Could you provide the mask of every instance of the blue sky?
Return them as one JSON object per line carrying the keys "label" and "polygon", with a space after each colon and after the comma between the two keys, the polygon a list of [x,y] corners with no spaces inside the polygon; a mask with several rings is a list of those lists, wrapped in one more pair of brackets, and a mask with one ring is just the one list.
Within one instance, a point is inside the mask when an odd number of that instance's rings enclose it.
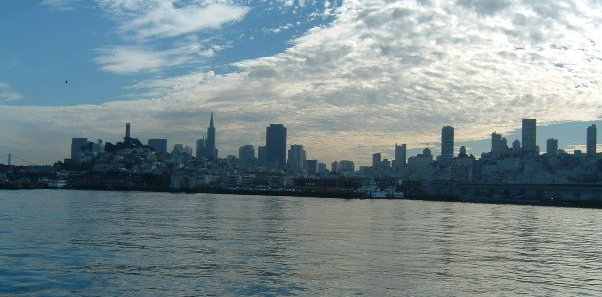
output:
{"label": "blue sky", "polygon": [[210,111],[215,112],[220,154],[235,154],[242,144],[262,145],[268,123],[284,123],[289,129],[289,143],[305,144],[308,156],[326,162],[349,158],[368,165],[372,152],[392,153],[394,142],[405,143],[416,152],[429,145],[436,154],[442,125],[455,126],[457,143],[467,145],[474,155],[489,149],[489,135],[495,130],[513,140],[522,118],[537,118],[541,129],[537,141],[543,149],[548,135],[560,139],[560,146],[570,150],[583,144],[587,125],[600,122],[602,100],[602,3],[594,0],[521,1],[505,0],[410,0],[398,1],[226,0],[146,1],[124,0],[0,1],[0,126],[0,156],[11,152],[32,162],[48,164],[68,156],[70,137],[85,137],[114,142],[120,139],[125,122],[132,122],[133,134],[142,139],[168,137],[170,147],[177,142],[192,146],[206,128]]}

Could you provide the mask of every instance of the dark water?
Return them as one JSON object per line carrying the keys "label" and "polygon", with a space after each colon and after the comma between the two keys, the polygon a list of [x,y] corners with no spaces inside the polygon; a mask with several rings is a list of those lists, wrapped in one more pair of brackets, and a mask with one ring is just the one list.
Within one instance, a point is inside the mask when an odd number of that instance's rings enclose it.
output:
{"label": "dark water", "polygon": [[530,296],[602,296],[602,210],[518,206],[382,200],[353,200],[225,195],[42,190],[38,191],[0,191],[0,295],[13,296],[289,296],[512,296],[523,294]]}

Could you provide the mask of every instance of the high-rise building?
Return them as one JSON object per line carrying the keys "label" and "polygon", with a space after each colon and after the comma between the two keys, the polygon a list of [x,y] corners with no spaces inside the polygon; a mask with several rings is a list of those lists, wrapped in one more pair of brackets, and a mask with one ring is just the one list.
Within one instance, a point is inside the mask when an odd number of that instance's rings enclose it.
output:
{"label": "high-rise building", "polygon": [[355,171],[355,165],[353,161],[349,160],[339,160],[338,163],[337,169],[339,173],[351,173]]}
{"label": "high-rise building", "polygon": [[288,155],[288,160],[287,165],[289,172],[293,173],[302,174],[305,172],[306,153],[302,145],[293,144],[290,148]]}
{"label": "high-rise building", "polygon": [[202,157],[206,157],[206,138],[204,135],[203,138],[196,141],[196,148],[195,155],[197,159],[201,158]]}
{"label": "high-rise building", "polygon": [[272,168],[278,168],[283,169],[286,163],[286,145],[287,131],[286,127],[282,124],[270,124],[270,126],[266,128],[266,166]]}
{"label": "high-rise building", "polygon": [[550,138],[549,138],[546,143],[546,154],[549,156],[553,156],[557,155],[558,149],[558,139]]}
{"label": "high-rise building", "polygon": [[174,144],[174,146],[172,150],[172,154],[180,154],[184,153],[184,148],[183,144]]}
{"label": "high-rise building", "polygon": [[155,152],[159,154],[168,152],[167,151],[167,139],[149,139],[147,143],[149,147],[151,147]]}
{"label": "high-rise building", "polygon": [[372,156],[372,168],[376,169],[379,168],[380,168],[382,160],[382,154],[380,153],[374,153]]}
{"label": "high-rise building", "polygon": [[267,159],[266,158],[267,150],[266,146],[258,146],[258,162],[259,166],[266,166]]}
{"label": "high-rise building", "polygon": [[454,155],[454,128],[450,126],[444,126],[441,131],[441,156],[440,160],[443,165],[449,165],[453,159]]}
{"label": "high-rise building", "polygon": [[399,145],[395,144],[395,161],[394,159],[395,168],[401,168],[405,166],[406,164],[407,152],[407,148],[406,144],[403,144]]}
{"label": "high-rise building", "polygon": [[213,115],[213,111],[211,114],[210,120],[210,124],[207,130],[207,138],[205,143],[207,152],[206,155],[208,159],[216,159],[218,156],[218,152],[216,146],[216,130],[214,126]]}
{"label": "high-rise building", "polygon": [[333,161],[331,164],[331,173],[335,174],[338,173],[338,161]]}
{"label": "high-rise building", "polygon": [[522,119],[522,149],[525,154],[530,155],[537,155],[536,132],[536,119]]}
{"label": "high-rise building", "polygon": [[207,132],[206,137],[205,136],[201,139],[198,139],[196,143],[196,158],[204,157],[208,159],[216,159],[218,156],[218,151],[216,147],[216,130],[214,126],[213,113],[211,113],[210,122]]}
{"label": "high-rise building", "polygon": [[587,140],[586,151],[587,155],[595,155],[596,153],[597,139],[597,129],[595,124],[593,124],[587,128]]}
{"label": "high-rise building", "polygon": [[312,175],[316,175],[318,172],[318,161],[316,160],[306,160],[306,164],[307,174],[311,176]]}
{"label": "high-rise building", "polygon": [[325,163],[323,163],[319,162],[317,168],[318,166],[318,174],[325,174],[327,171],[327,167]]}
{"label": "high-rise building", "polygon": [[508,150],[508,147],[506,138],[502,137],[502,135],[495,132],[494,131],[491,135],[491,153],[495,155],[497,155],[502,154]]}
{"label": "high-rise building", "polygon": [[79,163],[79,159],[82,157],[87,145],[88,145],[88,139],[86,138],[72,138],[71,149],[71,162],[74,163]]}
{"label": "high-rise building", "polygon": [[251,166],[253,163],[255,159],[255,149],[253,145],[244,145],[239,148],[239,153],[238,157],[241,165],[246,166]]}

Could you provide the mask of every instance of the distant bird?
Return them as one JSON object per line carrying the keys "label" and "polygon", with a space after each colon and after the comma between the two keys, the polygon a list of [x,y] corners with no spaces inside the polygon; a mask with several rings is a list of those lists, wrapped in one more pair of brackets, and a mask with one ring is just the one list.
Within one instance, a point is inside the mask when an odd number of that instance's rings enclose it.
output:
{"label": "distant bird", "polygon": [[68,82],[68,80],[65,80],[66,85]]}

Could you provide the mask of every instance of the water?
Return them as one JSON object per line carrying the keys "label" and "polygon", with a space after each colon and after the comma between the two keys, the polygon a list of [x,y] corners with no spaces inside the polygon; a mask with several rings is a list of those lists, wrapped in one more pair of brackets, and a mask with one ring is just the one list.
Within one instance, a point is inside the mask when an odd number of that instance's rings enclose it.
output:
{"label": "water", "polygon": [[602,296],[602,210],[393,200],[362,200],[194,194],[36,190],[32,191],[0,191],[0,295],[14,296],[325,296],[512,296],[523,294],[530,296]]}

